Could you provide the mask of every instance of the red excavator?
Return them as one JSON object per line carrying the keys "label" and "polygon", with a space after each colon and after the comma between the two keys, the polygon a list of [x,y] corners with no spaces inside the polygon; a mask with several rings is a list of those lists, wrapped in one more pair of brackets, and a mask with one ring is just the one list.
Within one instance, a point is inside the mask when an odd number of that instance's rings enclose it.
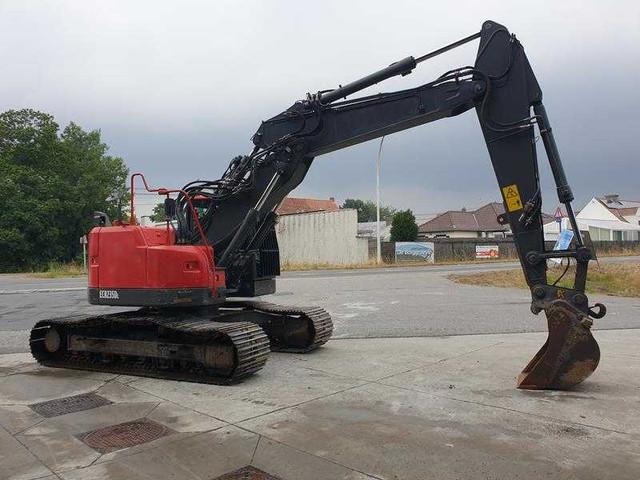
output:
{"label": "red excavator", "polygon": [[[213,383],[232,383],[253,374],[265,364],[269,351],[310,352],[324,344],[332,336],[332,319],[322,308],[289,307],[245,299],[275,292],[275,278],[280,273],[278,245],[275,230],[277,206],[303,180],[316,156],[465,112],[475,107],[506,210],[497,220],[510,225],[522,268],[532,295],[531,311],[546,313],[549,331],[548,340],[518,377],[519,389],[566,389],[581,382],[597,368],[600,352],[590,330],[593,318],[601,318],[607,312],[602,304],[590,305],[584,292],[588,265],[593,256],[579,231],[571,204],[574,198],[566,178],[542,98],[542,92],[520,42],[503,25],[487,20],[479,32],[420,57],[408,57],[347,85],[311,94],[262,124],[252,138],[254,147],[249,155],[235,157],[219,180],[194,181],[179,189],[150,189],[141,173],[131,178],[131,221],[111,224],[103,214],[89,236],[89,303],[98,305],[137,306],[138,310],[95,316],[71,316],[40,321],[33,328],[30,339],[32,355],[43,365]],[[419,63],[478,38],[479,44],[475,65],[452,69],[433,81],[411,89],[352,98],[352,94],[392,77],[409,75]],[[543,142],[557,188],[558,199],[566,208],[575,241],[565,249],[548,251],[545,247],[541,214],[542,202],[536,151],[536,129]],[[137,225],[134,209],[134,183],[139,177],[146,189],[165,197],[166,226],[154,227]],[[560,258],[576,265],[572,289],[563,287],[547,279],[547,260]]]}

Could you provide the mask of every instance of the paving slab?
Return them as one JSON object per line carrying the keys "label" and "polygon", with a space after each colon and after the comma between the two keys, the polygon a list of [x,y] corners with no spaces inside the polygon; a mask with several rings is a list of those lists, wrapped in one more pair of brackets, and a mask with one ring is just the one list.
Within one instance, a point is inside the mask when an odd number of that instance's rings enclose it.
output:
{"label": "paving slab", "polygon": [[29,450],[35,457],[53,472],[58,473],[68,470],[85,467],[90,465],[101,456],[100,454],[73,436],[63,432],[54,432],[45,434],[17,435],[15,438]]}
{"label": "paving slab", "polygon": [[[111,381],[106,383],[94,392],[112,402],[117,403],[125,402],[129,403],[134,402],[158,402],[161,400],[152,395],[130,387],[128,385],[121,383],[121,377],[117,377],[117,381]],[[136,377],[134,378],[138,379],[141,377]]]}
{"label": "paving slab", "polygon": [[239,384],[227,386],[205,385],[185,382],[163,381],[145,378],[137,380],[128,384],[139,390],[230,423],[235,422],[285,408],[365,383],[364,381],[325,373],[295,366],[290,355],[273,353],[263,370]]}
{"label": "paving slab", "polygon": [[5,430],[0,427],[0,478],[4,480],[29,480],[47,476],[53,473],[47,468],[24,446]]}
{"label": "paving slab", "polygon": [[366,480],[375,478],[341,465],[301,451],[263,437],[258,444],[253,460],[252,465],[283,480],[299,480],[303,479],[324,480]]}
{"label": "paving slab", "polygon": [[4,428],[9,433],[13,435],[32,427],[42,421],[43,417],[35,412],[27,406],[23,405],[0,405],[0,427]]}
{"label": "paving slab", "polygon": [[186,479],[211,479],[250,464],[259,436],[233,426],[229,426],[218,430],[193,436],[171,443],[165,443],[155,448],[108,462],[99,463],[91,467],[62,473],[61,477],[66,480],[95,480],[114,479],[141,480]]}
{"label": "paving slab", "polygon": [[42,402],[68,396],[91,392],[95,390],[117,375],[110,374],[60,369],[43,367],[29,368],[25,371],[23,366],[16,366],[11,373],[0,378],[0,405],[15,404],[25,405]]}
{"label": "paving slab", "polygon": [[620,331],[597,332],[600,338],[602,359],[600,366],[591,377],[570,391],[531,391],[515,389],[517,373],[522,369],[544,341],[546,334],[526,334],[507,336],[497,345],[471,353],[465,356],[453,358],[385,379],[381,383],[407,388],[444,397],[500,407],[525,413],[553,418],[621,432],[640,435],[640,415],[629,415],[629,411],[640,411],[640,357],[631,356],[625,357],[627,353],[634,354],[637,350],[637,343],[620,341],[630,334]]}
{"label": "paving slab", "polygon": [[166,448],[174,448],[171,446],[181,441],[199,434],[202,432],[194,433],[190,433],[170,432],[169,434],[152,441],[127,448],[105,453],[94,462],[96,465],[122,459],[129,456],[136,455],[147,450],[155,449],[166,445]]}
{"label": "paving slab", "polygon": [[321,399],[291,409],[239,423],[243,427],[284,444],[376,477],[424,480],[428,478],[449,479],[472,478],[512,479],[516,478],[611,479],[636,480],[640,467],[640,438],[557,421],[550,421],[521,413],[437,397],[419,392],[376,384],[370,384]]}
{"label": "paving slab", "polygon": [[329,343],[324,347],[311,355],[300,354],[291,356],[292,361],[297,365],[335,375],[339,375],[372,381],[457,356],[464,355],[477,349],[489,348],[497,342],[485,336],[444,336],[430,338],[427,349],[424,343],[411,338],[383,339],[385,338],[369,339],[337,340]]}
{"label": "paving slab", "polygon": [[186,433],[193,432],[200,432],[213,430],[227,425],[226,423],[207,415],[205,415],[169,402],[162,402],[151,413],[146,416],[149,419],[160,423],[168,427],[173,431]]}

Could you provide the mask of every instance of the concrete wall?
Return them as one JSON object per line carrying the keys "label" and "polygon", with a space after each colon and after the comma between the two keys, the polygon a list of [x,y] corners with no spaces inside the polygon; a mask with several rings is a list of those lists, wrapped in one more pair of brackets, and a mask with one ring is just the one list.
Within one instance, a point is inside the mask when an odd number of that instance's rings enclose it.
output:
{"label": "concrete wall", "polygon": [[364,263],[368,261],[368,239],[357,237],[357,211],[353,209],[346,209],[333,212],[320,212],[280,216],[276,229],[280,251],[280,257],[282,265],[303,263],[314,264],[333,264],[344,265]]}

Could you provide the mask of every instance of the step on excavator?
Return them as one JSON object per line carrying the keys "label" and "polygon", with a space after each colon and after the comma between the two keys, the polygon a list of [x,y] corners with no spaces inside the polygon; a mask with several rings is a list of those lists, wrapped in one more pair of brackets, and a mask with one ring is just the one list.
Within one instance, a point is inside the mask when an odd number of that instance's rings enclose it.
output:
{"label": "step on excavator", "polygon": [[[590,330],[593,318],[601,318],[607,310],[600,303],[590,307],[585,291],[588,263],[594,257],[578,228],[571,204],[574,197],[567,181],[542,97],[542,92],[520,42],[504,26],[487,20],[477,33],[417,58],[410,56],[344,86],[308,95],[281,113],[263,122],[252,138],[254,147],[250,154],[233,158],[220,180],[191,182],[180,189],[151,188],[139,172],[131,176],[131,221],[111,223],[103,214],[97,214],[97,225],[89,234],[88,296],[90,304],[141,307],[124,313],[71,316],[39,321],[30,334],[32,355],[43,365],[210,383],[233,383],[261,370],[271,350],[303,353],[313,351],[329,340],[334,326],[328,313],[319,307],[286,307],[246,298],[275,293],[275,277],[280,274],[276,209],[289,192],[303,181],[315,157],[475,109],[504,202],[505,212],[497,218],[500,223],[510,225],[522,268],[532,296],[531,311],[547,315],[548,340],[516,379],[519,389],[567,389],[583,381],[596,369],[601,354]],[[410,89],[353,98],[352,94],[392,77],[409,75],[420,63],[473,40],[480,40],[475,65],[452,69],[431,82]],[[560,202],[564,204],[575,239],[566,249],[545,250],[542,219],[542,203],[535,135],[542,139]],[[134,198],[136,180],[141,181],[145,189],[164,197],[166,226],[141,226],[136,222]],[[561,259],[576,266],[571,289],[547,280],[548,259]]]}

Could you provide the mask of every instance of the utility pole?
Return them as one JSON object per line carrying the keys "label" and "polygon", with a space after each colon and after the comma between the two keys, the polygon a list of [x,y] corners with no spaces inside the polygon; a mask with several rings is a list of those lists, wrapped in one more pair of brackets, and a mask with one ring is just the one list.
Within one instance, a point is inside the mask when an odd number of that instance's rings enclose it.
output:
{"label": "utility pole", "polygon": [[385,136],[383,136],[380,142],[377,160],[376,165],[376,222],[377,262],[379,265],[382,261],[381,256],[381,243],[380,220],[380,171],[381,167],[382,153],[383,143]]}

